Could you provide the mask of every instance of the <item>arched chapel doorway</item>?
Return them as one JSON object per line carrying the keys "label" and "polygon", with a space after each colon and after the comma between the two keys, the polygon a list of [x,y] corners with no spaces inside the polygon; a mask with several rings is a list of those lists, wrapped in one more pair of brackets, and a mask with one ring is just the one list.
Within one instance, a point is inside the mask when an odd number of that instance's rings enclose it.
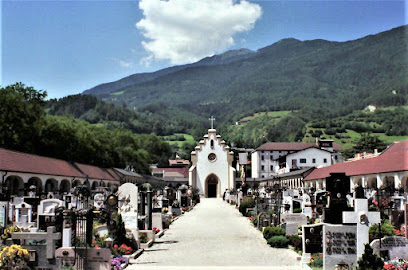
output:
{"label": "arched chapel doorway", "polygon": [[205,197],[210,198],[216,198],[219,192],[220,181],[219,180],[217,176],[213,174],[212,174],[208,176],[205,183],[206,192],[205,193]]}

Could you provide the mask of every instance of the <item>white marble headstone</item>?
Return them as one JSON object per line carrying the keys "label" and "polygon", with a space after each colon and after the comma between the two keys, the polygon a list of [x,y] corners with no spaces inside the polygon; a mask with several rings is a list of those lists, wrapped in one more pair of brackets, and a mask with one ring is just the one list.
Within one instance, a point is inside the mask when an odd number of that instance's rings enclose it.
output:
{"label": "white marble headstone", "polygon": [[138,187],[131,183],[125,183],[119,187],[118,192],[119,206],[119,210],[122,216],[122,219],[127,229],[138,229]]}
{"label": "white marble headstone", "polygon": [[64,201],[56,199],[47,199],[40,201],[38,208],[38,215],[55,215],[55,209],[58,207],[64,206]]}

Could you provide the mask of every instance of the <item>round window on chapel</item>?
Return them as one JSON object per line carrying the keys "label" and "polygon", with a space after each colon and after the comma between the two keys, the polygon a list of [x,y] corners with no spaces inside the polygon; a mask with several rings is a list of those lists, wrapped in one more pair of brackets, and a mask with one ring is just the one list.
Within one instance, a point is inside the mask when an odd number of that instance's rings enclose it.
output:
{"label": "round window on chapel", "polygon": [[215,161],[217,157],[216,158],[216,154],[212,153],[211,152],[208,156],[208,160],[212,162],[214,162]]}

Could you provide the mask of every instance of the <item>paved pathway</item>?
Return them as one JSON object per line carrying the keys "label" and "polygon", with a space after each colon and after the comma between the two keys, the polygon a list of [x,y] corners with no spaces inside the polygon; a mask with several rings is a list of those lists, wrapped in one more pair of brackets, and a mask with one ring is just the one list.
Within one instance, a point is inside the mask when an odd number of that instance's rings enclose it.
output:
{"label": "paved pathway", "polygon": [[157,268],[170,269],[207,269],[211,266],[215,266],[221,269],[235,269],[239,268],[250,269],[301,269],[296,253],[288,249],[276,249],[269,246],[264,239],[261,232],[254,228],[248,219],[244,217],[233,207],[219,199],[202,199],[200,203],[191,211],[185,214],[175,221],[165,233],[153,246],[143,252],[127,269],[153,269]]}

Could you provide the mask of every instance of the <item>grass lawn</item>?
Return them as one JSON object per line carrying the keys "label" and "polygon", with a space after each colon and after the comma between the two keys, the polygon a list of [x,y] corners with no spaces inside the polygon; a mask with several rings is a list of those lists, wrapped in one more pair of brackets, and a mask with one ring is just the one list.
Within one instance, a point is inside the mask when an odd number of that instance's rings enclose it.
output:
{"label": "grass lawn", "polygon": [[[187,142],[188,143],[195,143],[195,141],[192,135],[181,133],[175,133],[175,134],[167,136],[163,136],[163,139],[168,143],[173,146],[178,146],[176,147],[181,148],[183,144]],[[186,139],[184,141],[170,140],[171,136],[182,136]]]}
{"label": "grass lawn", "polygon": [[242,118],[240,121],[250,121],[256,118],[261,116],[265,116],[265,115],[272,118],[281,118],[290,114],[293,111],[274,111],[272,112],[262,112],[256,113],[253,115]]}

